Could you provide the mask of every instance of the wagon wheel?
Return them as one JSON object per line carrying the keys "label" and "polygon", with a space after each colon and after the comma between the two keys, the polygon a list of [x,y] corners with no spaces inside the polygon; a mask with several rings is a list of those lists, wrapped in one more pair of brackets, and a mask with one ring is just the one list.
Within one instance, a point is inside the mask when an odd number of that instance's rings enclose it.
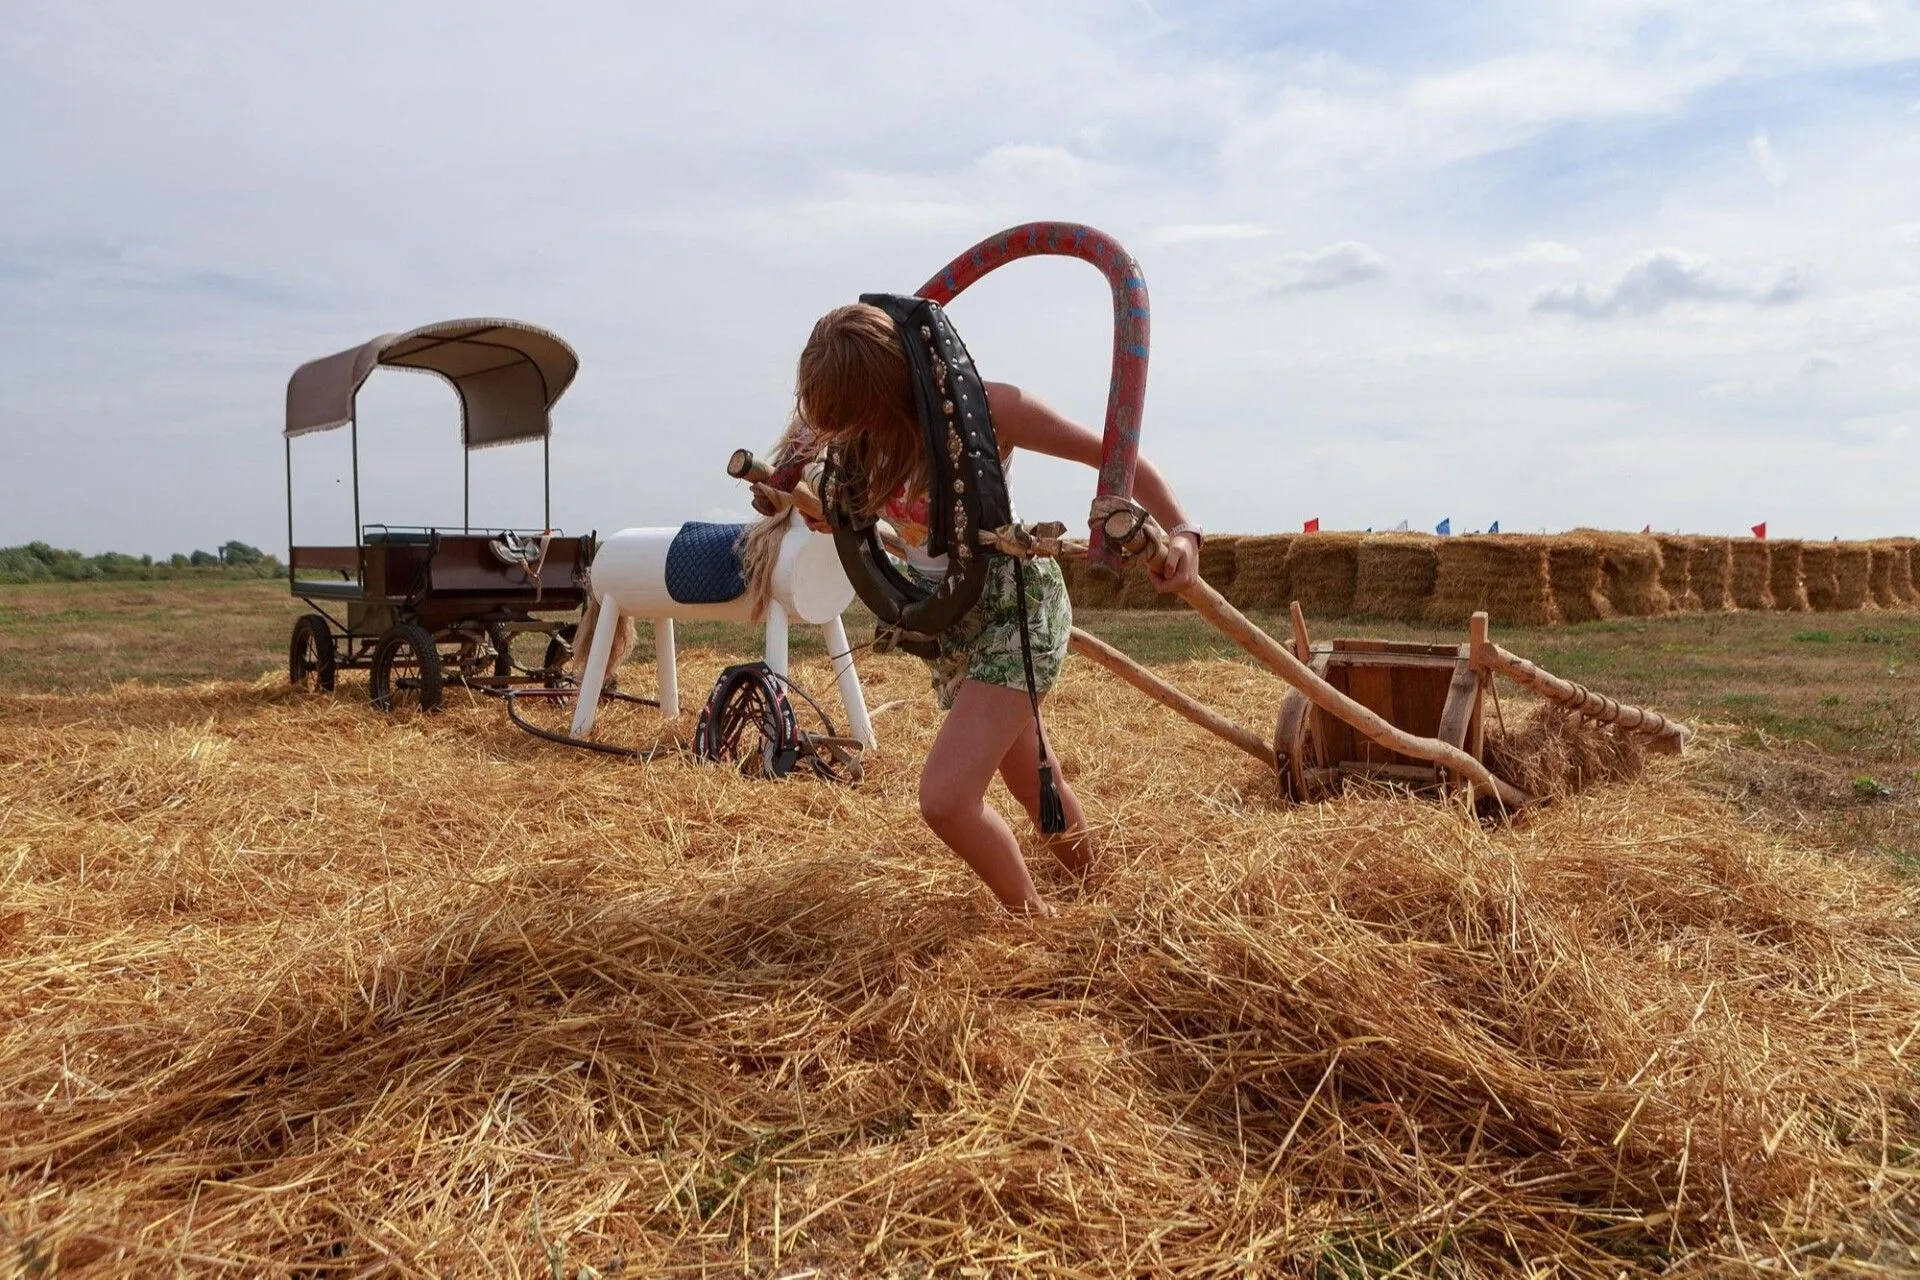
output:
{"label": "wagon wheel", "polygon": [[[567,623],[548,635],[541,662],[537,667],[523,657],[541,632],[509,632],[503,627],[495,625],[489,632],[495,654],[493,674],[497,678],[507,678],[518,674],[537,675],[551,682],[559,676],[572,655],[572,644],[577,631],[577,624]],[[519,652],[514,649],[516,640],[520,642]]]}
{"label": "wagon wheel", "polygon": [[1332,790],[1325,780],[1324,769],[1328,762],[1322,758],[1321,745],[1313,731],[1313,705],[1299,690],[1290,689],[1283,699],[1275,729],[1275,758],[1283,793],[1293,803],[1309,803],[1328,798]]}
{"label": "wagon wheel", "polygon": [[299,617],[293,625],[289,647],[289,681],[295,687],[306,689],[308,678],[312,677],[314,689],[330,692],[335,687],[336,667],[336,654],[332,629],[325,615],[312,613]]}
{"label": "wagon wheel", "polygon": [[444,671],[436,643],[431,634],[415,624],[401,622],[382,634],[374,652],[369,682],[370,698],[376,709],[393,711],[410,706],[424,712],[439,711],[442,702]]}

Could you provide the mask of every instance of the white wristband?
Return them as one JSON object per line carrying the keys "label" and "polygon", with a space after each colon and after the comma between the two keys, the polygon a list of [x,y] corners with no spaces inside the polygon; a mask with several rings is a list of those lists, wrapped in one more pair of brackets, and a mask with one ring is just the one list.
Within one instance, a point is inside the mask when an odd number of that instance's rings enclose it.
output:
{"label": "white wristband", "polygon": [[1197,547],[1204,544],[1205,536],[1204,530],[1197,524],[1190,522],[1181,522],[1168,532],[1169,540],[1184,533],[1193,537]]}

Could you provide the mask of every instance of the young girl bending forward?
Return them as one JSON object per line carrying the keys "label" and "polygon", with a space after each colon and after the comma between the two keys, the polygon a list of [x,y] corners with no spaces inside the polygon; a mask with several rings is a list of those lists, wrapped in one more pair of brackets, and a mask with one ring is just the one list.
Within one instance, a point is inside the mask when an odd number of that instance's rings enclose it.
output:
{"label": "young girl bending forward", "polygon": [[[984,800],[995,771],[1039,827],[1041,742],[1029,697],[1020,630],[1021,561],[995,554],[980,600],[939,639],[939,657],[929,660],[938,701],[948,713],[926,762],[919,788],[920,813],[937,836],[968,864],[1009,908],[1027,910],[1040,904],[1011,827]],[[885,518],[908,546],[908,571],[929,586],[945,575],[947,558],[926,555],[929,469],[906,356],[892,318],[875,306],[856,304],[835,309],[817,321],[799,359],[796,389],[798,424],[821,446],[858,440],[869,471],[855,488],[875,506],[860,515]],[[987,403],[1004,462],[1022,448],[1098,468],[1102,437],[1009,384],[986,382]],[[1072,613],[1061,572],[1052,559],[1034,558],[1025,569],[1028,640],[1036,691],[1043,694],[1055,683],[1068,647]],[[1187,523],[1167,483],[1147,458],[1138,459],[1133,496],[1172,534],[1165,566],[1155,579],[1160,592],[1176,592],[1195,581],[1200,534]],[[1067,828],[1049,841],[1052,852],[1070,872],[1084,871],[1094,859],[1081,806],[1048,752]]]}

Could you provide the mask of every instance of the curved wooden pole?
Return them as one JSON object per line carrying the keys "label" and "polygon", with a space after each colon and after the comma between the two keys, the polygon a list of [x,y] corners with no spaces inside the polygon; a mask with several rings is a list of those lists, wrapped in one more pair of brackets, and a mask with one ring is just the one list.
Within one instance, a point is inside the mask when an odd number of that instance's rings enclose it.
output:
{"label": "curved wooden pole", "polygon": [[1471,621],[1471,661],[1474,666],[1498,674],[1585,718],[1649,737],[1651,750],[1678,755],[1691,735],[1690,727],[1652,711],[1623,703],[1555,675],[1491,642],[1487,637],[1487,614],[1476,612]]}
{"label": "curved wooden pole", "polygon": [[[1399,754],[1441,766],[1465,779],[1472,794],[1494,796],[1510,810],[1531,804],[1530,796],[1493,775],[1485,765],[1463,750],[1435,739],[1418,737],[1396,727],[1319,676],[1289,650],[1252,623],[1205,582],[1199,580],[1180,594],[1197,612],[1321,708],[1380,745]],[[1166,538],[1155,521],[1132,510],[1117,510],[1100,517],[1107,537],[1125,555],[1142,557],[1156,569],[1166,557]]]}

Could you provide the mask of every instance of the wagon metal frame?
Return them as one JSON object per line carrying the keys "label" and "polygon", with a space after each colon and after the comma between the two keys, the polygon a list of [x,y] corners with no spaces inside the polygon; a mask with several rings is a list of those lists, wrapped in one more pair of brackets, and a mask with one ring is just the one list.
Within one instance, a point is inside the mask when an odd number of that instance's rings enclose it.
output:
{"label": "wagon metal frame", "polygon": [[[546,330],[507,319],[442,321],[401,334],[389,334],[299,367],[288,382],[285,427],[290,590],[313,610],[296,621],[288,646],[291,682],[330,690],[339,669],[367,668],[371,700],[383,710],[409,703],[436,710],[449,680],[489,689],[551,683],[568,656],[595,542],[593,537],[567,537],[551,528],[551,410],[577,374],[578,357],[564,341]],[[453,388],[461,408],[463,507],[460,529],[362,522],[357,413],[357,391],[379,367],[436,374]],[[350,430],[355,544],[302,546],[294,539],[293,440],[344,426]],[[538,441],[542,450],[543,530],[509,529],[472,525],[470,456],[477,449]],[[537,662],[517,658],[513,642],[523,635],[546,643]]]}

